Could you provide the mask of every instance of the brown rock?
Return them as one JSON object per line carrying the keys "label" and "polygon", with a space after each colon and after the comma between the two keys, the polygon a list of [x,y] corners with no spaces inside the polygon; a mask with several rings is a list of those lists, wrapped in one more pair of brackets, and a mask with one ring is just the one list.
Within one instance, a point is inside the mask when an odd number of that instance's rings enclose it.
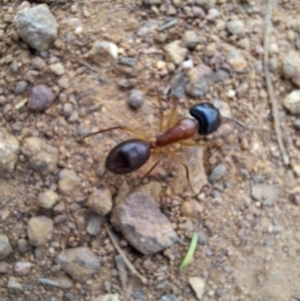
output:
{"label": "brown rock", "polygon": [[27,234],[31,245],[38,247],[39,246],[45,245],[52,237],[53,227],[53,220],[45,216],[35,216],[37,217],[32,217],[28,222]]}
{"label": "brown rock", "polygon": [[191,217],[194,218],[198,216],[202,211],[203,213],[203,205],[201,205],[198,201],[194,199],[189,199],[191,200],[187,200],[182,203],[181,206],[180,211],[181,209],[181,214],[187,217]]}
{"label": "brown rock", "polygon": [[112,200],[111,191],[108,189],[95,189],[90,195],[88,199],[87,204],[90,210],[96,213],[101,216],[104,216],[108,214],[112,209]]}

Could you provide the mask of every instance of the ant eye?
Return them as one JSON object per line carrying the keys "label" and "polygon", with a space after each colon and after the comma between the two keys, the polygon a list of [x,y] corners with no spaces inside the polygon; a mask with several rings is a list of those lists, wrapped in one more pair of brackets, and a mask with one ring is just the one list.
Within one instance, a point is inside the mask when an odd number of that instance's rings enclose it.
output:
{"label": "ant eye", "polygon": [[213,105],[209,103],[201,103],[195,105],[191,107],[189,111],[191,116],[193,116],[197,121],[199,125],[198,132],[202,135],[208,135],[215,131],[219,127],[221,120],[220,114],[218,109]]}

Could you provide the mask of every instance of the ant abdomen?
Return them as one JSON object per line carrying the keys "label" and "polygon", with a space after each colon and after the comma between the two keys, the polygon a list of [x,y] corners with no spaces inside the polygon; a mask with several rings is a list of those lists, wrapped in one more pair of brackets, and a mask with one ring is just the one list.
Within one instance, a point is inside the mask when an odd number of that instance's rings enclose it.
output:
{"label": "ant abdomen", "polygon": [[198,128],[198,133],[201,135],[208,135],[217,130],[220,125],[221,121],[221,118],[219,110],[213,105],[210,103],[200,103],[191,107],[189,110],[190,115],[196,119],[199,125]]}
{"label": "ant abdomen", "polygon": [[125,174],[129,173],[138,169],[145,164],[148,160],[150,156],[151,151],[150,150],[150,144],[146,141],[139,139],[131,139],[120,143],[113,148],[109,153],[106,159],[106,164],[105,162],[106,169],[113,173],[118,174]]}

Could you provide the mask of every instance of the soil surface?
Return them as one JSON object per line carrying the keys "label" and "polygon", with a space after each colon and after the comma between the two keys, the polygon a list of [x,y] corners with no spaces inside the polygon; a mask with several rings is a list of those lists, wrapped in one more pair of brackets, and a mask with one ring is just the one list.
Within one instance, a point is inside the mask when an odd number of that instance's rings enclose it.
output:
{"label": "soil surface", "polygon": [[[59,26],[58,34],[53,44],[45,51],[34,50],[19,38],[14,19],[20,9],[21,1],[0,0],[0,126],[17,139],[19,146],[13,170],[0,174],[0,235],[0,245],[7,246],[6,236],[12,249],[0,250],[0,300],[198,300],[222,300],[293,301],[300,300],[300,190],[299,186],[300,166],[299,115],[283,108],[283,99],[291,92],[300,88],[299,64],[296,58],[291,65],[296,71],[290,78],[282,68],[284,61],[291,51],[300,57],[300,9],[298,0],[274,1],[270,47],[270,67],[275,96],[278,102],[280,122],[284,140],[291,162],[289,166],[284,165],[277,142],[263,68],[264,32],[267,1],[235,0],[174,0],[58,1],[47,3]],[[162,154],[156,153],[141,170],[125,175],[116,175],[104,170],[104,163],[109,150],[118,143],[132,137],[128,132],[116,130],[91,137],[80,143],[79,138],[93,131],[121,125],[129,127],[147,138],[157,135],[161,116],[157,93],[161,95],[161,103],[165,117],[183,114],[195,103],[208,102],[218,105],[222,115],[230,116],[243,124],[245,128],[225,119],[214,134],[204,139],[208,146],[182,146],[178,153],[179,161],[167,155],[150,175],[140,182],[145,173]],[[116,196],[146,184],[158,183],[161,193],[150,192],[178,235],[178,240],[165,250],[151,255],[141,255],[118,231],[114,234],[120,246],[133,265],[149,282],[145,285],[127,269],[117,264],[117,253],[103,224],[104,218],[112,229],[109,216],[103,217],[93,236],[87,227],[93,216],[86,200],[95,188],[108,189],[116,206]],[[90,276],[76,276],[56,260],[64,249],[84,247],[95,269]],[[55,93],[55,99],[46,110],[34,111],[25,105],[15,106],[30,98],[31,88],[40,84],[46,85]],[[96,41],[110,41],[118,47],[118,59],[107,66],[94,62],[90,51]],[[42,143],[50,161],[40,168],[26,149],[26,143]],[[180,273],[179,269],[194,233],[198,233],[198,243],[192,262]],[[187,91],[176,101],[176,111],[171,113],[172,100],[166,95],[170,88],[174,93],[176,87]],[[32,217],[41,217],[38,221],[44,235],[32,239]],[[133,88],[143,92],[142,100],[135,102],[130,97]],[[188,166],[194,193],[189,187],[181,161]],[[182,202],[190,205],[196,202],[196,215],[183,209]],[[48,196],[44,205],[39,196],[49,190],[56,193],[53,198]],[[198,287],[191,286],[192,277],[197,277]],[[42,141],[28,141],[32,137],[39,137]],[[54,66],[61,62],[64,72]],[[56,157],[54,167],[48,163]],[[176,75],[182,79],[174,84]],[[67,169],[74,173],[60,173]]]}

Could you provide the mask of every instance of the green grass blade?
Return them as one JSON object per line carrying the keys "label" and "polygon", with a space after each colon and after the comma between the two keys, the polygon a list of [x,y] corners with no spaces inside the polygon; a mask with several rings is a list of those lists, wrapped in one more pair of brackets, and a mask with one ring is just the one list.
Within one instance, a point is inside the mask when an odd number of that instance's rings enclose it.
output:
{"label": "green grass blade", "polygon": [[194,233],[192,237],[190,245],[186,255],[182,263],[179,268],[179,271],[181,271],[186,268],[187,265],[189,264],[193,257],[197,246],[198,238],[198,233]]}

